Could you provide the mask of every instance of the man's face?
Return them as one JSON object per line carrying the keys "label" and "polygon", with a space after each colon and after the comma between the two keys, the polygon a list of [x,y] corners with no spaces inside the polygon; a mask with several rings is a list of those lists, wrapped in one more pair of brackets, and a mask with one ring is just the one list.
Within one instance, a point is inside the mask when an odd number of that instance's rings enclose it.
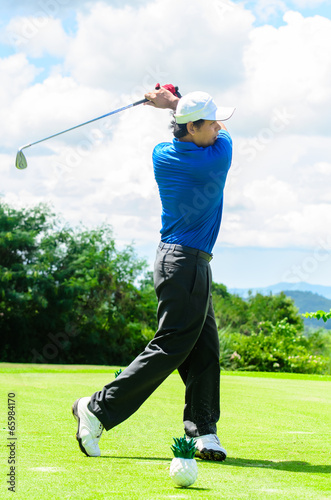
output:
{"label": "man's face", "polygon": [[192,134],[192,141],[198,146],[202,147],[206,147],[214,144],[217,138],[218,133],[221,128],[220,124],[216,121],[209,120],[205,120],[203,124],[199,128],[194,125],[194,134]]}

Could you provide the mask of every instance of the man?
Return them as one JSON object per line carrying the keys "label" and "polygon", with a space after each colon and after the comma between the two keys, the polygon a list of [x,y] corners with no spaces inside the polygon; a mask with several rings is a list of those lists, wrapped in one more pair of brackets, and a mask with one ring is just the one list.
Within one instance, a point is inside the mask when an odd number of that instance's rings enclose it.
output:
{"label": "man", "polygon": [[221,445],[216,433],[216,425],[220,416],[220,384],[219,339],[212,306],[211,291],[212,277],[209,263],[212,258],[212,250],[218,235],[222,217],[223,191],[232,156],[232,141],[222,121],[231,117],[234,108],[218,108],[211,97],[204,92],[193,92],[180,99],[163,87],[157,90],[147,93],[148,105],[174,111],[173,133],[175,137],[172,143],[162,143],[156,146],[153,152],[154,175],[158,185],[162,206],[162,218],[161,241],[157,251],[154,272],[154,281],[158,302],[158,329],[154,338],[140,355],[114,380],[90,397],[82,397],[73,404],[72,412],[78,423],[77,438],[81,451],[88,456],[100,456],[99,441],[103,429],[109,430],[131,416],[153,392],[176,368],[186,386],[184,414],[184,425],[186,436],[195,439],[197,450],[196,455],[202,459],[223,461],[226,457],[226,451]]}

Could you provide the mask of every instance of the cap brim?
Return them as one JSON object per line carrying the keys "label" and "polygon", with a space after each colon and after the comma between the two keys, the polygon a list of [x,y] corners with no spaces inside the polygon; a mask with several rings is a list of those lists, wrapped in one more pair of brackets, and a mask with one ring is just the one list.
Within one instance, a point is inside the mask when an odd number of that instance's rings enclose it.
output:
{"label": "cap brim", "polygon": [[209,120],[213,120],[222,121],[228,120],[233,114],[236,108],[232,107],[218,107],[216,111],[212,113],[208,116],[203,119]]}
{"label": "cap brim", "polygon": [[199,110],[196,112],[185,115],[180,115],[175,114],[174,116],[178,124],[185,124],[191,121],[195,121],[200,119],[216,121],[224,121],[230,119],[233,114],[236,108],[232,107],[218,107],[212,111],[209,115],[204,115],[204,113]]}

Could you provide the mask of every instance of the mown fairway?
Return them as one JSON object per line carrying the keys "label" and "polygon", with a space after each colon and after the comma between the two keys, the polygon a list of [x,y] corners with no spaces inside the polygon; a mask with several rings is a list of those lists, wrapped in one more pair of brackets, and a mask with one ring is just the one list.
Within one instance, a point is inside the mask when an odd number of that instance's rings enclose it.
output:
{"label": "mown fairway", "polygon": [[[1,474],[0,497],[22,499],[112,499],[145,500],[168,499],[281,500],[331,499],[331,377],[274,374],[222,373],[221,385],[222,397],[222,415],[219,424],[220,441],[229,453],[225,463],[209,463],[198,460],[199,475],[195,484],[186,490],[176,487],[169,477],[172,437],[183,436],[182,416],[184,388],[179,376],[175,372],[130,419],[108,433],[104,432],[100,445],[103,455],[99,458],[87,458],[80,452],[75,438],[76,424],[71,414],[71,404],[77,397],[89,395],[114,377],[115,367],[107,367],[4,364],[0,365],[1,399]],[[6,475],[9,471],[8,458],[7,393],[16,393],[17,457],[16,493],[7,492]]]}

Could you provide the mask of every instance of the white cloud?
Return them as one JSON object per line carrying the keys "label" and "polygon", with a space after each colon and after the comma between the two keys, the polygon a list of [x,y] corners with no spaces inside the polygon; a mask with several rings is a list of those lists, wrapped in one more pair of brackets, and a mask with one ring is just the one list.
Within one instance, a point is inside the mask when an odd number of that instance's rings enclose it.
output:
{"label": "white cloud", "polygon": [[[8,110],[9,122],[1,122],[0,129],[3,138],[2,145],[17,147],[19,142],[28,143],[41,139],[75,125],[104,114],[104,110],[111,110],[113,105],[112,96],[104,90],[98,89],[92,89],[79,84],[70,77],[50,76],[41,83],[37,83],[33,85],[28,85],[28,79],[33,77],[37,70],[30,66],[24,65],[19,55],[12,58],[19,58],[21,64],[16,64],[11,75],[12,82],[17,81],[18,90],[4,87],[6,105]],[[74,140],[76,136],[72,133],[65,136],[66,143]],[[56,142],[47,143],[48,148],[54,146]],[[13,98],[8,102],[8,97],[14,92]],[[21,79],[25,84],[20,83]]]}
{"label": "white cloud", "polygon": [[[274,247],[313,247],[330,223],[330,156],[329,123],[331,67],[330,45],[331,39],[331,21],[320,16],[305,18],[297,12],[286,12],[283,26],[276,28],[271,26],[253,27],[254,15],[240,5],[226,0],[209,2],[205,7],[198,1],[155,0],[137,4],[98,2],[77,12],[77,33],[68,38],[59,19],[53,19],[30,40],[20,53],[0,61],[0,94],[6,119],[1,124],[2,145],[13,148],[13,154],[1,157],[2,192],[7,200],[22,204],[50,200],[69,222],[96,225],[105,219],[112,224],[121,241],[138,240],[140,245],[157,240],[160,224],[160,204],[152,170],[151,153],[156,142],[172,139],[168,126],[170,113],[141,106],[26,150],[29,167],[24,173],[13,168],[17,145],[45,137],[138,99],[157,82],[178,84],[183,93],[199,88],[209,91],[220,104],[237,106],[236,113],[227,125],[234,139],[234,160],[226,188],[223,224],[220,239],[222,245]],[[34,81],[40,70],[28,60],[26,53],[30,58],[48,55],[59,57],[59,61],[42,80]],[[263,2],[264,8],[282,9],[282,2]]]}
{"label": "white cloud", "polygon": [[329,111],[331,104],[331,96],[329,83],[331,79],[331,52],[327,49],[331,44],[331,20],[319,16],[304,18],[299,12],[287,12],[284,16],[285,25],[278,28],[267,25],[251,30],[250,37],[250,43],[245,46],[243,56],[245,68],[245,82],[225,93],[228,102],[236,100],[238,110],[243,110],[243,124],[246,128],[251,125],[260,127],[266,115],[270,115],[273,108],[281,106],[286,108],[290,113],[294,115],[290,129],[292,133],[297,131],[304,134],[317,132],[324,134],[329,122]]}
{"label": "white cloud", "polygon": [[323,162],[318,162],[315,166],[316,173],[320,174],[327,176],[331,175],[331,163]]}
{"label": "white cloud", "polygon": [[19,50],[27,55],[31,57],[38,58],[47,55],[58,57],[62,57],[65,55],[70,39],[64,30],[60,19],[54,19],[44,12],[39,11],[39,15],[26,17],[16,17],[12,19],[7,26],[3,36],[4,40],[14,48]]}
{"label": "white cloud", "polygon": [[39,71],[39,70],[29,63],[26,57],[22,54],[16,54],[0,60],[0,72],[1,76],[0,87],[0,91],[1,107],[7,107],[15,97],[19,96],[22,91],[23,91],[32,83]]}
{"label": "white cloud", "polygon": [[246,197],[254,203],[254,208],[265,218],[270,214],[286,212],[297,207],[298,199],[297,195],[294,191],[294,188],[283,181],[277,179],[273,176],[269,176],[265,179],[256,179],[246,186],[243,190],[243,196]]}
{"label": "white cloud", "polygon": [[330,193],[331,175],[330,163],[322,159],[331,158],[331,144],[329,138],[316,136],[303,140],[300,135],[285,134],[276,136],[262,150],[256,150],[254,157],[239,154],[238,142],[235,137],[235,150],[233,167],[230,171],[225,193],[225,204],[222,237],[222,243],[255,247],[256,245],[276,248],[297,247],[314,248],[320,237],[326,234],[331,215],[331,197]]}
{"label": "white cloud", "polygon": [[102,2],[96,3],[88,14],[79,14],[77,36],[69,48],[66,60],[66,67],[76,79],[89,85],[98,85],[131,93],[136,85],[146,89],[158,81],[181,83],[184,92],[190,91],[193,85],[207,85],[210,89],[223,88],[232,80],[239,80],[242,75],[242,45],[248,41],[248,35],[254,18],[250,13],[234,3],[228,2],[224,11],[224,3],[217,1],[210,2],[207,7],[203,7],[200,2],[188,0],[170,0],[166,3],[161,0],[154,0],[139,8],[133,8],[126,5],[123,9],[117,9]]}

